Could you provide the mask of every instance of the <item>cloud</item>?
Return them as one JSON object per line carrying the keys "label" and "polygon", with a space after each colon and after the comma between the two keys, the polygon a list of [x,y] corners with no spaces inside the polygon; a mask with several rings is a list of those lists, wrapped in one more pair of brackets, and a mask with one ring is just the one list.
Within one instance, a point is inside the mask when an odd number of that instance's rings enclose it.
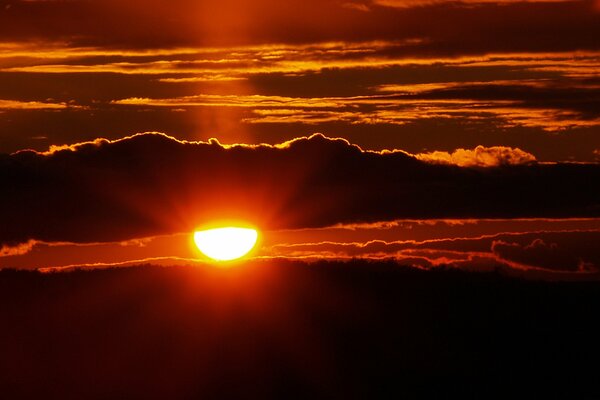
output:
{"label": "cloud", "polygon": [[489,147],[477,146],[474,150],[464,149],[458,149],[451,153],[439,151],[417,154],[416,157],[421,160],[429,162],[435,162],[458,165],[459,166],[478,166],[482,167],[506,165],[527,164],[535,162],[536,160],[535,156],[520,149],[500,146]]}
{"label": "cloud", "polygon": [[0,199],[0,243],[23,242],[30,240],[81,242],[121,241],[135,238],[190,231],[211,220],[245,220],[267,229],[321,227],[344,223],[363,223],[402,218],[577,217],[600,215],[600,188],[594,183],[600,180],[600,165],[561,164],[549,165],[519,165],[490,168],[468,168],[428,163],[400,151],[368,152],[342,139],[332,139],[319,135],[300,138],[277,145],[221,145],[215,140],[208,142],[185,142],[160,134],[140,134],[114,141],[104,139],[63,147],[56,147],[45,153],[26,151],[0,156],[0,178],[4,194]]}
{"label": "cloud", "polygon": [[[500,49],[496,51],[466,52],[431,54],[431,40],[425,36],[416,35],[405,39],[346,41],[340,40],[303,44],[285,43],[224,47],[176,47],[132,49],[124,48],[78,47],[64,43],[36,41],[31,43],[0,42],[0,67],[3,72],[46,73],[108,73],[148,75],[166,75],[167,82],[181,82],[173,79],[188,79],[214,76],[218,78],[239,79],[255,74],[283,74],[300,75],[337,69],[377,69],[396,66],[503,66],[571,74],[575,77],[598,76],[599,54],[598,49],[547,50],[538,52]],[[410,85],[398,85],[388,84],[381,89],[411,89]],[[413,89],[435,89],[426,83],[422,85],[413,85]],[[509,84],[510,80],[497,83]],[[439,88],[448,87],[449,82]]]}
{"label": "cloud", "polygon": [[496,5],[508,5],[516,3],[548,3],[571,2],[574,0],[456,0],[452,1],[444,0],[373,0],[374,4],[386,7],[401,8],[422,7],[447,4],[458,6]]}
{"label": "cloud", "polygon": [[81,108],[81,107],[65,103],[29,101],[20,101],[12,100],[0,99],[0,110],[59,110],[69,108]]}
{"label": "cloud", "polygon": [[279,96],[247,95],[205,95],[186,96],[181,98],[161,99],[137,98],[131,98],[113,101],[112,104],[138,106],[142,105],[151,106],[181,107],[192,106],[241,107],[248,107],[252,108],[263,107],[270,107],[323,108],[335,108],[343,106],[347,99],[325,98],[294,98]]}
{"label": "cloud", "polygon": [[[104,0],[100,1],[58,1],[12,2],[10,9],[0,11],[0,26],[5,40],[25,42],[42,38],[57,42],[71,42],[80,48],[101,44],[114,48],[119,47],[136,48],[168,45],[182,47],[201,44],[207,46],[276,43],[302,43],[341,40],[353,41],[362,40],[412,38],[423,32],[437,44],[430,49],[438,53],[453,51],[462,46],[463,51],[529,48],[597,48],[597,13],[592,12],[593,1],[552,1],[471,0],[459,1],[420,0],[378,0],[373,2],[334,0],[289,0],[284,3],[271,0],[256,0],[250,3],[244,0],[207,0],[200,2],[189,0],[174,0],[168,3],[156,0],[130,0],[125,7],[122,1]],[[502,4],[502,12],[498,12],[497,4]]]}
{"label": "cloud", "polygon": [[550,270],[567,271],[596,272],[600,271],[600,253],[592,243],[596,243],[600,235],[597,231],[593,234],[576,234],[568,236],[563,236],[561,242],[547,241],[539,237],[528,243],[519,243],[497,240],[492,243],[492,251],[499,259],[517,263],[528,266]]}
{"label": "cloud", "polygon": [[600,238],[600,230],[584,230],[582,231],[545,231],[502,233],[472,237],[433,239],[417,241],[413,240],[388,241],[382,240],[371,240],[364,242],[344,242],[326,241],[311,243],[276,244],[265,249],[266,254],[281,257],[319,258],[322,253],[330,257],[377,259],[393,258],[403,263],[416,259],[422,260],[415,264],[422,267],[431,267],[446,265],[477,269],[470,261],[479,260],[476,265],[498,266],[502,265],[508,268],[520,270],[544,270],[550,272],[600,272],[600,252],[595,245]]}
{"label": "cloud", "polygon": [[[111,104],[141,107],[168,107],[172,109],[181,109],[181,107],[231,107],[251,109],[252,114],[241,121],[252,124],[285,123],[314,124],[337,121],[355,124],[387,124],[402,125],[424,119],[449,119],[464,118],[468,120],[497,119],[506,127],[514,126],[539,127],[549,131],[558,131],[576,127],[594,127],[600,125],[600,116],[594,111],[587,111],[593,99],[581,105],[583,112],[572,110],[577,104],[564,105],[565,109],[557,108],[550,100],[532,105],[522,101],[499,99],[424,99],[412,96],[377,95],[311,98],[255,95],[196,95],[177,98],[152,99],[148,98],[130,98],[113,101]],[[570,97],[575,98],[578,93],[572,93]]]}
{"label": "cloud", "polygon": [[[72,118],[69,131],[79,130],[80,137],[91,138],[109,131],[133,133],[148,130],[175,132],[192,131],[204,140],[217,132],[227,138],[222,128],[195,121],[223,120],[206,114],[229,112],[226,124],[231,131],[267,131],[256,125],[294,124],[296,136],[325,128],[307,130],[311,125],[344,124],[345,128],[328,131],[333,135],[344,135],[355,124],[372,131],[403,127],[408,130],[418,123],[472,125],[450,137],[462,137],[475,130],[499,131],[525,129],[559,132],[600,126],[598,72],[600,68],[600,56],[597,50],[513,51],[505,47],[496,51],[436,52],[438,45],[423,32],[409,38],[309,43],[259,44],[215,47],[191,46],[186,47],[132,48],[77,46],[68,42],[0,42],[0,84],[5,97],[21,102],[10,107],[48,108],[45,92],[62,97],[53,103],[61,118],[45,117],[43,122],[25,118],[4,130],[11,150],[39,146],[28,139],[29,132],[43,125],[50,142],[79,140],[75,134],[65,139],[64,118]],[[483,144],[516,146],[543,158],[543,153],[561,150],[567,152],[567,146],[545,143],[542,150],[523,147],[523,142],[530,146],[534,139],[506,143],[507,134],[497,140],[483,134],[488,142],[461,143],[459,139],[439,150]],[[101,128],[95,129],[80,116],[69,115],[73,107],[64,107],[70,101],[86,105],[96,121],[105,116]],[[420,141],[430,142],[419,146],[403,134],[392,133],[399,146],[415,144],[411,150],[438,149],[438,140],[429,139],[436,133],[422,135]],[[182,116],[168,117],[166,110],[188,111],[188,126],[182,127]],[[272,143],[285,139],[274,133],[271,138],[257,140]],[[155,124],[137,113],[155,117]],[[571,153],[559,159],[582,158]],[[87,84],[91,78],[100,83],[94,86]]]}
{"label": "cloud", "polygon": [[37,242],[34,240],[30,240],[26,242],[13,245],[7,244],[0,246],[0,257],[5,257],[22,255],[26,254],[31,251]]}
{"label": "cloud", "polygon": [[321,124],[329,122],[370,125],[381,124],[403,125],[426,119],[441,119],[445,120],[461,118],[470,121],[486,121],[490,124],[500,124],[504,127],[538,127],[548,131],[561,131],[578,127],[596,127],[600,125],[600,114],[596,105],[600,99],[600,87],[578,78],[570,79],[567,84],[561,79],[539,79],[442,82],[406,85],[384,84],[371,89],[361,95],[337,96],[292,96],[249,94],[204,94],[176,97],[146,98],[136,97],[113,100],[111,104],[133,107],[167,107],[173,109],[199,107],[232,107],[249,109],[248,114],[241,122],[252,124],[294,123],[299,124]]}
{"label": "cloud", "polygon": [[367,12],[371,10],[370,9],[368,5],[363,3],[357,2],[344,2],[341,7],[351,9],[363,12]]}

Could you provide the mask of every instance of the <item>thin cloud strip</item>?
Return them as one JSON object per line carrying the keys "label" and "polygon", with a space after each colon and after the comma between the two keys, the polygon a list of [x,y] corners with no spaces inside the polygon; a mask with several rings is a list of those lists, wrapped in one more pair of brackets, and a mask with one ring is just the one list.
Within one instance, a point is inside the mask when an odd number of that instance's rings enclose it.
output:
{"label": "thin cloud strip", "polygon": [[[0,52],[0,71],[34,73],[110,73],[164,75],[218,73],[236,76],[265,73],[301,73],[316,72],[328,69],[379,68],[410,65],[505,66],[536,68],[564,68],[568,70],[574,68],[596,68],[600,64],[598,51],[526,52],[489,52],[479,55],[423,55],[414,51],[415,47],[426,41],[416,39],[409,41],[380,41],[351,43],[337,42],[306,45],[266,45],[262,47],[250,46],[237,49],[221,48],[206,48],[142,50],[135,52],[127,49],[117,50],[64,48],[54,53],[47,53],[42,49],[22,50],[20,55],[11,51]],[[54,62],[48,63],[45,58],[55,53]]]}
{"label": "thin cloud strip", "polygon": [[397,241],[372,240],[365,242],[340,242],[328,241],[312,243],[278,244],[265,249],[266,253],[276,257],[319,257],[322,253],[329,257],[378,259],[385,258],[395,258],[401,261],[417,256],[427,258],[432,266],[441,264],[452,265],[456,260],[470,261],[474,256],[488,258],[501,264],[505,263],[513,267],[525,269],[538,269],[557,272],[600,272],[600,253],[594,244],[600,237],[600,230],[568,230],[566,231],[542,231],[513,233],[509,232],[470,238],[458,238],[417,241],[411,240]]}
{"label": "thin cloud strip", "polygon": [[451,1],[445,0],[373,0],[372,3],[379,6],[398,8],[423,7],[444,4],[453,4],[459,6],[495,5],[508,5],[518,3],[550,3],[573,2],[579,0],[449,0]]}
{"label": "thin cloud strip", "polygon": [[[600,91],[592,88],[579,91],[575,88],[564,91],[563,98],[558,97],[562,92],[535,88],[532,92],[527,86],[503,89],[506,93],[498,93],[480,86],[475,89],[467,83],[460,86],[452,84],[453,91],[436,90],[420,93],[403,93],[340,97],[322,97],[318,98],[256,95],[222,95],[204,94],[174,98],[130,98],[111,101],[114,105],[165,107],[175,108],[186,107],[231,107],[250,108],[254,115],[242,119],[247,123],[292,123],[315,124],[333,121],[343,121],[353,124],[404,124],[421,119],[444,118],[495,118],[504,120],[506,126],[519,126],[540,127],[549,131],[559,131],[575,127],[600,126],[600,115],[591,109],[593,103],[600,98]],[[547,93],[549,98],[539,101],[539,93]]]}
{"label": "thin cloud strip", "polygon": [[3,110],[60,110],[70,108],[82,108],[79,106],[62,102],[56,102],[22,101],[14,100],[0,99],[0,112]]}

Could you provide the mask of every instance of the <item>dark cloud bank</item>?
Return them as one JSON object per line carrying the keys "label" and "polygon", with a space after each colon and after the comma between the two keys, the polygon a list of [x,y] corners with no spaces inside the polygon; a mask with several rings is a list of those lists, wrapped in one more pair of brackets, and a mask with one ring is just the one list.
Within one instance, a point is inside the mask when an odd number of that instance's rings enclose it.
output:
{"label": "dark cloud bank", "polygon": [[214,141],[207,143],[181,142],[160,134],[143,134],[117,141],[98,140],[45,154],[29,151],[0,156],[0,180],[4,189],[0,201],[0,243],[15,243],[33,239],[52,241],[110,241],[192,230],[202,224],[217,219],[242,219],[266,229],[319,227],[340,223],[377,221],[403,218],[600,217],[600,164],[532,164],[479,168],[468,168],[426,163],[402,152],[386,153],[365,152],[341,139],[332,140],[319,135],[295,140],[280,146],[236,146],[228,149]]}
{"label": "dark cloud bank", "polygon": [[600,285],[596,282],[536,282],[512,279],[491,273],[469,274],[454,270],[423,271],[384,262],[319,263],[317,267],[273,259],[268,262],[249,262],[242,268],[225,269],[206,266],[167,268],[150,266],[58,274],[0,270],[0,382],[4,399],[104,399],[289,398],[293,399],[482,398],[554,398],[577,399],[599,398],[596,366],[600,353],[597,311],[600,306]]}
{"label": "dark cloud bank", "polygon": [[[284,2],[274,2],[270,0],[215,0],[197,1],[131,0],[126,3],[115,0],[67,1],[27,1],[1,0],[0,5],[0,34],[8,40],[37,40],[70,41],[82,46],[95,45],[138,47],[199,44],[206,45],[267,43],[300,43],[342,40],[404,39],[425,38],[425,44],[419,51],[424,54],[448,54],[483,53],[489,51],[556,51],[578,49],[598,49],[598,38],[600,13],[596,13],[593,0],[556,2],[518,2],[511,4],[504,2],[480,2],[475,6],[464,7],[458,2],[424,2],[418,7],[382,7],[372,3],[369,13],[342,6],[351,2],[332,0],[292,0]],[[394,2],[373,2],[381,4]]]}

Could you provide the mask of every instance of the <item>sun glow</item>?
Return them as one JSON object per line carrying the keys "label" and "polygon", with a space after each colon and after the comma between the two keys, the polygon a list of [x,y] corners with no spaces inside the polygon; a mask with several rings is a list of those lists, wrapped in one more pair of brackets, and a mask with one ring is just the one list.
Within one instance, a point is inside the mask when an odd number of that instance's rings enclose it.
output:
{"label": "sun glow", "polygon": [[194,234],[194,241],[199,250],[205,255],[217,261],[228,261],[237,259],[242,257],[249,253],[255,246],[258,238],[258,233],[255,229],[235,227],[224,227],[197,231]]}

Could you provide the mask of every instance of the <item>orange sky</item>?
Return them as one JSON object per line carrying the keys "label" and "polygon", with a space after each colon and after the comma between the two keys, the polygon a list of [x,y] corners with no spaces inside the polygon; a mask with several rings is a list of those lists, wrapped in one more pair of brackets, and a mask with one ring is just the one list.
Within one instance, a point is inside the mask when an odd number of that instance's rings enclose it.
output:
{"label": "orange sky", "polygon": [[[493,266],[583,272],[600,267],[592,244],[599,230],[599,190],[585,179],[597,177],[600,148],[600,16],[597,2],[586,0],[484,0],[444,1],[428,0],[226,1],[0,0],[0,176],[4,181],[0,231],[0,267],[24,268],[119,262],[160,257],[188,259],[198,256],[186,240],[193,225],[214,217],[253,219],[268,232],[260,257],[393,257],[425,268],[444,263],[483,269]],[[270,144],[248,154],[265,152],[265,160],[225,146],[235,144]],[[354,223],[377,224],[367,229],[348,229]],[[444,218],[470,220],[467,224],[440,222]],[[397,220],[408,221],[384,230],[379,226]],[[478,246],[457,242],[458,238],[478,240]],[[441,250],[432,240],[453,241]],[[144,132],[158,132],[164,135],[131,136]],[[316,133],[340,140],[328,142]]]}

